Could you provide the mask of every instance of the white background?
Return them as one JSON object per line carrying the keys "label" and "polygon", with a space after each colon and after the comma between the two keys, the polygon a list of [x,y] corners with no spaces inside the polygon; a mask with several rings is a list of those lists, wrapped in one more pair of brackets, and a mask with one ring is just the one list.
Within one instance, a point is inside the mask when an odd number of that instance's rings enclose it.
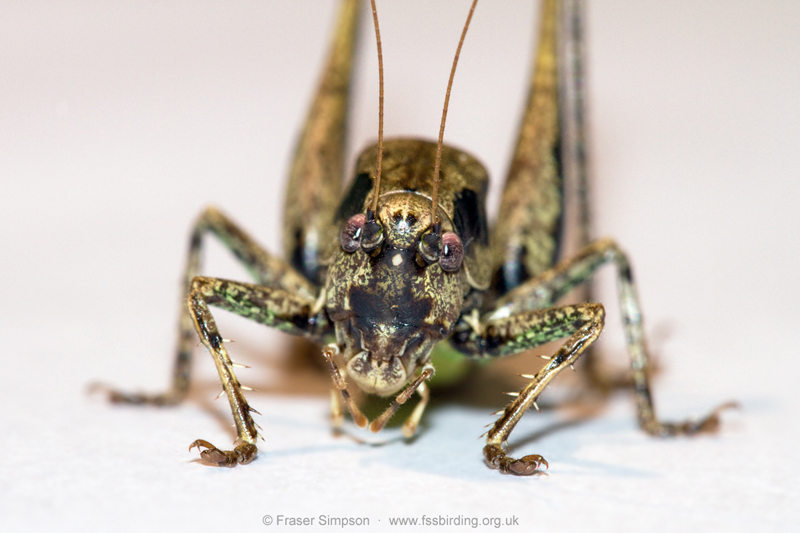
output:
{"label": "white background", "polygon": [[[249,394],[266,437],[256,463],[231,470],[202,466],[186,446],[199,437],[226,447],[233,437],[225,401],[211,402],[218,388],[210,357],[198,350],[192,400],[171,410],[114,407],[86,394],[87,384],[98,379],[126,389],[158,390],[168,383],[183,262],[191,220],[210,202],[222,207],[269,249],[280,253],[281,195],[291,149],[320,67],[335,6],[333,1],[66,1],[0,3],[0,359],[0,526],[5,531],[265,530],[262,515],[369,517],[372,525],[387,530],[389,517],[518,517],[520,530],[794,530],[800,526],[797,400],[800,191],[800,3],[789,1],[591,1],[588,10],[590,116],[597,234],[615,236],[631,255],[652,343],[662,368],[653,390],[664,418],[682,418],[736,398],[743,410],[726,414],[718,435],[655,441],[637,430],[630,395],[622,393],[586,420],[564,407],[525,416],[512,438],[518,454],[541,453],[551,462],[547,476],[506,478],[482,465],[480,432],[505,400],[499,393],[522,383],[495,370],[476,392],[433,405],[415,442],[404,444],[395,429],[376,436],[349,428],[338,438],[329,429],[326,380],[307,368],[289,371],[291,351],[283,337],[218,312],[222,335],[234,339],[233,357],[254,367],[238,376],[262,392]],[[456,78],[445,139],[476,154],[501,183],[524,95],[538,10],[529,1],[482,2],[476,13]],[[386,57],[386,133],[436,137],[449,67],[469,1],[379,2]],[[376,137],[377,79],[373,37],[365,9],[351,128],[351,154]],[[610,312],[602,351],[619,366],[626,361],[612,287],[602,299]],[[207,274],[245,279],[219,247],[209,246]],[[431,527],[436,531],[466,531],[471,527]],[[541,360],[524,359],[533,371]]]}

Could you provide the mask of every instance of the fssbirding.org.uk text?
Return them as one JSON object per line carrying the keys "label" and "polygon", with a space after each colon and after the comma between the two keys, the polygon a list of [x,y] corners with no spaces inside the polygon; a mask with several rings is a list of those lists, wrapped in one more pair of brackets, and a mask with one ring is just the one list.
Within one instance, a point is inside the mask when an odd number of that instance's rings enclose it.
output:
{"label": "fssbirding.org.uk text", "polygon": [[262,520],[263,524],[269,526],[273,525],[282,526],[308,526],[337,527],[341,528],[365,526],[384,524],[391,526],[411,527],[416,526],[428,527],[447,526],[462,526],[475,529],[481,526],[485,528],[493,528],[497,529],[506,526],[519,526],[519,518],[515,515],[508,517],[470,517],[462,515],[453,516],[447,515],[439,515],[431,516],[425,515],[414,517],[389,517],[385,518],[353,517],[323,515],[315,516],[293,516],[280,514],[275,516],[265,514]]}

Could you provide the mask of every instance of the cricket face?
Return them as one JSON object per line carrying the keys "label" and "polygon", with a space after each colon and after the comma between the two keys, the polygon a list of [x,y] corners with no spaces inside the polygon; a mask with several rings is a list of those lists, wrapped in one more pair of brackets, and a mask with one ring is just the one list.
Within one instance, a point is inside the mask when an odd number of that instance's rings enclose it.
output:
{"label": "cricket face", "polygon": [[[463,301],[463,279],[459,257],[455,269],[452,253],[461,254],[460,247],[451,246],[445,268],[438,262],[428,263],[420,254],[421,237],[430,230],[430,200],[413,193],[392,194],[379,207],[376,221],[380,227],[380,236],[368,243],[362,240],[374,236],[363,231],[365,215],[355,215],[345,223],[342,233],[342,246],[328,272],[327,311],[335,326],[338,344],[342,346],[348,374],[365,392],[382,396],[394,394],[413,378],[417,369],[429,361],[431,352],[436,342],[448,336],[458,318]],[[453,242],[454,233],[447,231],[445,242]]]}

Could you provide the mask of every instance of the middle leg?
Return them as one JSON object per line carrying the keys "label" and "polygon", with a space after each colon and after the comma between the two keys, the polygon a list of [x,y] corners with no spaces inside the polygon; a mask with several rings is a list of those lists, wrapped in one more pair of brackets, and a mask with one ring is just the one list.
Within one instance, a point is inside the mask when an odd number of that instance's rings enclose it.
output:
{"label": "middle leg", "polygon": [[[308,298],[314,298],[316,290],[313,284],[306,279],[286,262],[269,253],[235,223],[215,207],[207,207],[195,222],[191,236],[184,274],[182,304],[190,291],[192,282],[200,273],[204,237],[208,234],[214,235],[241,263],[260,285],[280,289],[302,295]],[[192,354],[197,343],[194,323],[186,305],[181,305],[179,316],[178,343],[173,368],[172,386],[165,392],[157,393],[122,392],[112,389],[108,390],[109,400],[115,403],[144,404],[163,406],[176,404],[184,399],[189,389],[191,370]]]}
{"label": "middle leg", "polygon": [[488,315],[487,321],[532,309],[539,309],[551,306],[576,286],[591,278],[600,267],[608,263],[613,263],[617,269],[618,292],[626,343],[631,362],[631,380],[635,396],[639,426],[651,435],[666,436],[714,430],[719,424],[718,409],[701,419],[678,422],[662,422],[657,418],[651,392],[650,379],[652,372],[652,361],[649,356],[644,332],[642,314],[629,261],[626,255],[612,239],[603,239],[594,242],[580,250],[574,257],[564,261],[509,293],[498,302],[497,308]]}

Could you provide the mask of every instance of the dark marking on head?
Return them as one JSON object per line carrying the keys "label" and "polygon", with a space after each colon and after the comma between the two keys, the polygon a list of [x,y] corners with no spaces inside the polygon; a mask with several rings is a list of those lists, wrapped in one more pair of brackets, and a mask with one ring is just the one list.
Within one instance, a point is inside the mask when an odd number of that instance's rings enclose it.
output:
{"label": "dark marking on head", "polygon": [[401,211],[396,211],[391,217],[394,230],[402,235],[411,232],[416,224],[417,220],[415,216],[411,213],[404,213]]}
{"label": "dark marking on head", "polygon": [[427,298],[415,299],[412,295],[409,287],[393,295],[393,299],[387,302],[387,295],[379,293],[368,287],[353,287],[349,294],[350,303],[356,325],[365,333],[369,332],[377,324],[387,324],[399,329],[407,327],[418,328],[425,325],[425,320],[430,314],[433,305]]}

